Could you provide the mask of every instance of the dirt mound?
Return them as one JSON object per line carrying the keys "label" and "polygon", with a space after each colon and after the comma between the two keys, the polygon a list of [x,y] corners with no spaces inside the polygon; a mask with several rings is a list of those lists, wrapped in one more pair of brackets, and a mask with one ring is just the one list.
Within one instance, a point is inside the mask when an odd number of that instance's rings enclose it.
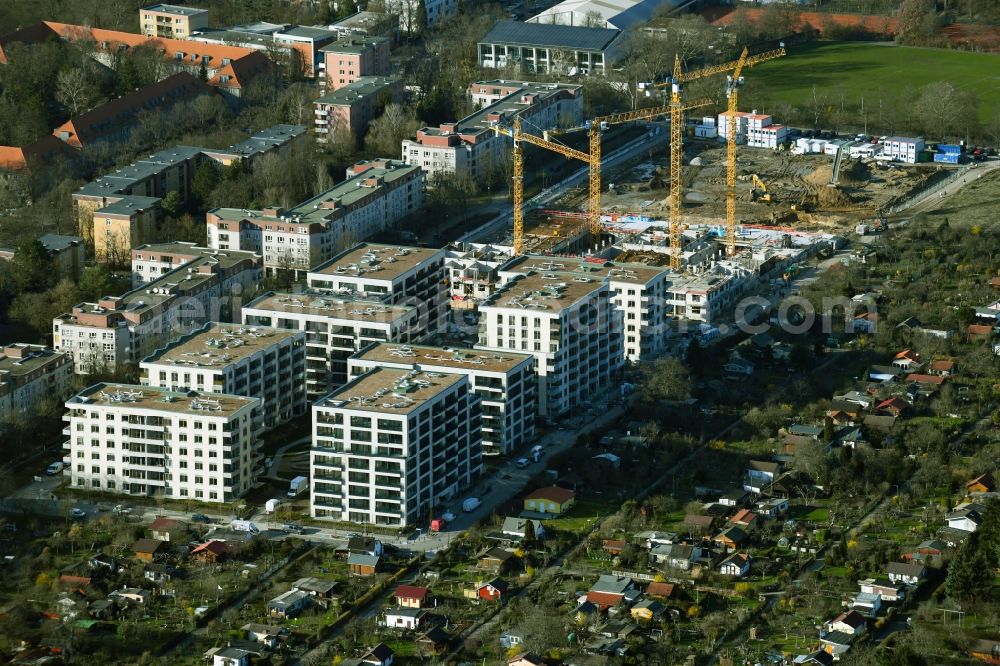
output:
{"label": "dirt mound", "polygon": [[815,191],[819,205],[823,207],[842,207],[851,205],[853,201],[850,196],[838,188],[827,186],[817,187]]}
{"label": "dirt mound", "polygon": [[870,182],[871,174],[871,169],[861,158],[852,161],[848,161],[842,164],[841,171],[839,175],[839,181],[844,183],[859,184]]}
{"label": "dirt mound", "polygon": [[832,179],[832,164],[825,163],[815,169],[810,173],[805,175],[803,178],[808,184],[815,186],[826,186]]}

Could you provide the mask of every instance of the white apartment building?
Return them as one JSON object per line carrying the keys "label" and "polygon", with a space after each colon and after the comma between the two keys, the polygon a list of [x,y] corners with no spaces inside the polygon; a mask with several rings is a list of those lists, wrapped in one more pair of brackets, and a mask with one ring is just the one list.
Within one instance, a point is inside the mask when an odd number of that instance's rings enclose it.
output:
{"label": "white apartment building", "polygon": [[455,498],[481,474],[480,400],[471,391],[466,375],[376,368],[318,401],[313,407],[313,444],[311,454],[311,513],[314,518],[394,526],[415,525],[431,510]]}
{"label": "white apartment building", "polygon": [[480,305],[479,349],[494,351],[518,351],[535,356],[538,381],[537,394],[540,414],[549,418],[565,413],[575,406],[587,402],[611,381],[614,372],[622,366],[621,318],[612,305],[612,290],[606,278],[554,272],[532,272],[518,275]]}
{"label": "white apartment building", "polygon": [[15,343],[0,347],[0,423],[16,415],[23,416],[31,413],[43,399],[63,400],[71,393],[74,373],[72,354],[61,352],[42,346],[24,343]]}
{"label": "white apartment building", "polygon": [[407,164],[419,166],[431,177],[437,174],[454,174],[480,180],[496,175],[509,156],[512,144],[510,138],[497,134],[492,128],[498,124],[510,124],[516,116],[521,118],[525,131],[539,135],[544,130],[581,125],[583,121],[583,86],[578,84],[494,80],[471,83],[468,93],[480,110],[456,122],[442,124],[436,128],[425,127],[418,130],[415,139],[407,139],[402,142],[402,157]]}
{"label": "white apartment building", "polygon": [[484,455],[499,455],[509,453],[532,442],[536,410],[534,358],[530,353],[498,352],[416,345],[397,345],[379,342],[361,350],[348,360],[349,373],[351,380],[378,367],[408,370],[419,370],[430,373],[454,373],[466,375],[469,379],[473,393],[482,399],[482,443]]}
{"label": "white apartment building", "polygon": [[560,277],[552,282],[581,278],[607,281],[612,293],[612,305],[622,326],[621,349],[623,360],[635,363],[663,354],[670,326],[667,304],[667,288],[674,274],[667,268],[634,263],[617,263],[598,257],[576,259],[528,255],[516,259],[499,270],[504,283],[519,275],[527,275],[533,272],[545,274],[558,273]]}
{"label": "white apartment building", "polygon": [[170,243],[148,244],[142,245],[132,250],[131,263],[133,288],[138,288],[143,285],[157,280],[164,275],[200,257],[217,257],[221,254],[230,258],[251,260],[259,256],[249,252],[242,252],[231,250],[223,251],[206,247],[199,247],[195,242],[175,241]]}
{"label": "white apartment building", "polygon": [[310,398],[321,396],[345,383],[348,377],[347,357],[374,342],[409,342],[424,334],[418,309],[413,306],[396,306],[376,300],[329,295],[317,293],[280,293],[270,292],[245,305],[242,310],[243,324],[250,326],[265,326],[304,332],[306,348],[306,388]]}
{"label": "white apartment building", "polygon": [[260,258],[246,253],[220,253],[216,255],[202,255],[151,282],[120,296],[101,298],[97,303],[82,303],[53,320],[53,348],[72,353],[76,374],[86,374],[101,370],[113,371],[129,364],[134,364],[181,335],[188,333],[211,321],[225,321],[238,315],[243,295],[254,288],[263,277]]}
{"label": "white apartment building", "polygon": [[222,503],[232,501],[247,492],[252,485],[258,457],[260,400],[255,398],[218,394],[180,393],[146,386],[99,383],[66,400],[68,427],[63,431],[69,438],[65,445],[71,459],[71,484],[75,488],[95,491]]}
{"label": "white apartment building", "polygon": [[239,395],[261,399],[264,427],[270,429],[289,421],[292,417],[307,413],[305,332],[292,330],[217,323],[213,322],[157,351],[139,364],[144,374],[140,381],[142,385],[182,392],[193,391]]}
{"label": "white apartment building", "polygon": [[206,215],[209,248],[221,250],[241,250],[263,255],[265,271],[292,270],[296,276],[327,260],[341,250],[387,229],[405,217],[422,210],[424,201],[424,174],[420,169],[395,160],[382,159],[358,164],[348,170],[348,180],[290,209],[270,208],[259,211],[229,208],[213,208]]}
{"label": "white apartment building", "polygon": [[381,301],[388,304],[414,306],[420,312],[422,329],[426,335],[443,329],[447,323],[449,292],[444,270],[445,251],[440,249],[361,243],[338,254],[326,262],[311,269],[306,276],[309,289],[340,296],[350,296]]}
{"label": "white apartment building", "polygon": [[890,159],[912,164],[916,163],[920,152],[925,146],[924,140],[920,138],[896,137],[890,137],[882,144],[882,155]]}

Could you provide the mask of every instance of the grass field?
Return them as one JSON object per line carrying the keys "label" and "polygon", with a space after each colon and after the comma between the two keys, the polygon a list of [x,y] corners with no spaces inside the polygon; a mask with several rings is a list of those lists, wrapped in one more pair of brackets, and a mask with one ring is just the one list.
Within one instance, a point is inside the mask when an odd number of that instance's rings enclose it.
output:
{"label": "grass field", "polygon": [[767,112],[769,105],[785,102],[793,106],[803,106],[811,96],[813,86],[833,104],[839,104],[842,94],[847,105],[858,106],[863,95],[867,108],[877,104],[880,90],[891,96],[914,94],[925,84],[943,80],[951,81],[958,88],[975,91],[978,95],[980,119],[986,121],[1000,105],[1000,54],[989,54],[853,42],[821,43],[791,47],[786,57],[759,65],[747,73],[747,98]]}

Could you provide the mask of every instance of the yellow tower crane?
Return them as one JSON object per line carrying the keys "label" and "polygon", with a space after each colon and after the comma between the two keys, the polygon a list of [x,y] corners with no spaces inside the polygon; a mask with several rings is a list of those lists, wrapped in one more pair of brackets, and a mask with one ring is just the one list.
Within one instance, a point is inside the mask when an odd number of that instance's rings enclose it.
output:
{"label": "yellow tower crane", "polygon": [[671,268],[678,271],[681,267],[681,204],[683,185],[681,181],[682,175],[682,160],[685,108],[682,102],[681,93],[683,84],[695,80],[735,70],[739,64],[739,60],[711,66],[697,70],[685,72],[681,70],[680,56],[676,56],[672,75],[668,81],[653,85],[656,87],[671,86],[670,113],[671,134],[670,151],[670,173],[669,218],[671,255]]}
{"label": "yellow tower crane", "polygon": [[[736,162],[738,89],[743,83],[742,70],[757,64],[784,56],[785,52],[783,45],[779,49],[748,57],[748,50],[745,46],[731,74],[727,76],[726,94],[728,99],[727,121],[727,185],[726,208],[727,219],[726,236],[726,256],[733,257],[736,253],[736,194],[737,166]],[[770,198],[764,185],[764,196]]]}
{"label": "yellow tower crane", "polygon": [[[513,170],[513,198],[514,254],[520,254],[523,250],[524,201],[523,196],[523,162],[522,143],[528,143],[586,163],[589,169],[588,188],[588,225],[595,243],[599,240],[601,227],[600,222],[602,191],[601,163],[602,159],[601,132],[609,126],[633,121],[646,120],[669,114],[669,106],[642,109],[596,117],[583,126],[561,130],[544,131],[543,138],[523,131],[519,116],[514,119],[511,128],[493,126],[494,132],[512,137],[514,143],[512,164]],[[586,128],[589,139],[589,152],[585,153],[549,139],[550,136],[581,130]],[[703,100],[689,107],[694,108],[711,104],[713,100]]]}

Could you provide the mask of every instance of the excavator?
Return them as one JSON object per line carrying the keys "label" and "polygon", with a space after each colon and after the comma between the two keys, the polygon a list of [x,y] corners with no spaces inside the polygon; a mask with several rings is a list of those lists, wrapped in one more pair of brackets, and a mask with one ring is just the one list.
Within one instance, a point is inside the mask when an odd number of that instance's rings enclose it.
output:
{"label": "excavator", "polygon": [[756,174],[751,174],[751,201],[759,201],[767,203],[773,203],[774,199],[772,196],[763,180]]}

